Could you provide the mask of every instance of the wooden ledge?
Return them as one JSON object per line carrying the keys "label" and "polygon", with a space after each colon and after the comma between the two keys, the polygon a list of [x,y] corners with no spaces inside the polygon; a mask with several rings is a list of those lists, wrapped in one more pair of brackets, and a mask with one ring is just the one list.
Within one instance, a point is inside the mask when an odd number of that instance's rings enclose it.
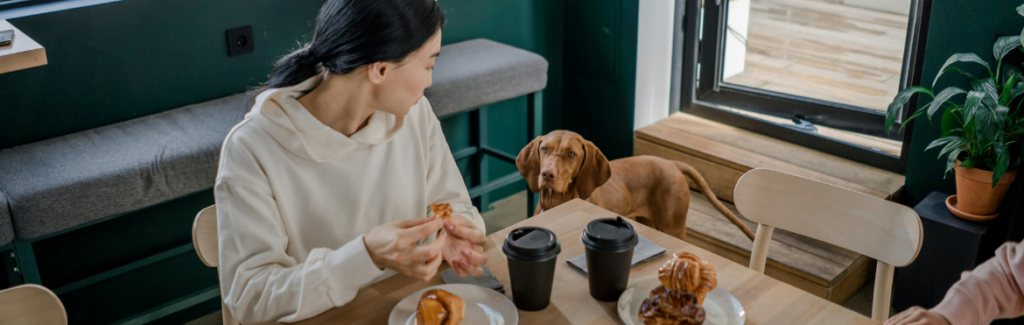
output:
{"label": "wooden ledge", "polygon": [[45,49],[39,44],[5,20],[0,19],[0,31],[9,30],[13,29],[15,33],[12,45],[6,46],[0,46],[0,74],[40,66],[47,64]]}

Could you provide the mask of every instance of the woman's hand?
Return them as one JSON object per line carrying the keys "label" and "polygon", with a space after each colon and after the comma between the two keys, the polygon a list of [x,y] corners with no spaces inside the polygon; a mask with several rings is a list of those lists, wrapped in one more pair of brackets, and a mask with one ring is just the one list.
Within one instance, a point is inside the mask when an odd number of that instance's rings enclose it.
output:
{"label": "woman's hand", "polygon": [[938,314],[916,306],[908,309],[890,318],[884,325],[950,325],[950,323],[942,316]]}
{"label": "woman's hand", "polygon": [[483,275],[483,266],[487,264],[487,259],[483,252],[483,246],[486,240],[485,232],[480,229],[468,219],[460,214],[452,214],[451,218],[444,226],[448,235],[447,242],[441,254],[448,262],[460,277],[465,277],[470,274],[478,277]]}
{"label": "woman's hand", "polygon": [[443,232],[439,232],[435,241],[427,245],[418,245],[417,243],[442,229],[444,224],[442,219],[438,218],[418,219],[406,220],[385,224],[374,228],[362,238],[372,261],[380,269],[390,269],[426,282],[434,277],[443,259],[441,252],[444,247],[448,236]]}

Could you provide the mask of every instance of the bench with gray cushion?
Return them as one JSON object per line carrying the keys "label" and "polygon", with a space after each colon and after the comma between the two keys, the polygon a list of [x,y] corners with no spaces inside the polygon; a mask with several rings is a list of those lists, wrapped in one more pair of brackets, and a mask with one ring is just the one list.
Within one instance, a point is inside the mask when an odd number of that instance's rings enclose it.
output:
{"label": "bench with gray cushion", "polygon": [[[219,149],[226,134],[251,107],[250,94],[240,94],[128,121],[0,151],[0,187],[8,198],[10,215],[18,238],[27,240],[62,231],[94,220],[135,210],[212,187],[217,169]],[[547,61],[539,55],[495,42],[481,39],[443,46],[435,66],[434,83],[425,93],[439,117],[474,109],[477,107],[539,91],[546,86]],[[0,240],[4,232],[0,222]]]}
{"label": "bench with gray cushion", "polygon": [[[239,94],[128,121],[12,148],[0,150],[0,247],[13,236],[20,260],[32,261],[32,243],[86,225],[210,188],[214,185],[221,144],[226,135],[251,107],[252,94]],[[539,133],[541,91],[546,85],[547,63],[540,55],[486,40],[472,40],[443,47],[435,65],[433,86],[425,92],[438,116],[450,116],[462,112],[473,112],[477,116],[482,115],[477,107],[524,95],[528,95],[529,136]],[[491,155],[514,162],[515,156],[493,150],[483,143],[456,154],[460,157]],[[516,180],[507,176],[485,184],[475,184],[471,192],[475,198]],[[27,281],[39,282],[39,272],[32,266],[23,264],[22,275]],[[116,275],[117,270],[111,270],[78,282],[88,283]],[[58,292],[77,290],[78,286],[54,289]],[[155,263],[159,259],[149,258],[145,263]]]}
{"label": "bench with gray cushion", "polygon": [[0,247],[4,247],[11,243],[15,236],[14,231],[9,213],[8,205],[6,197],[0,188]]}

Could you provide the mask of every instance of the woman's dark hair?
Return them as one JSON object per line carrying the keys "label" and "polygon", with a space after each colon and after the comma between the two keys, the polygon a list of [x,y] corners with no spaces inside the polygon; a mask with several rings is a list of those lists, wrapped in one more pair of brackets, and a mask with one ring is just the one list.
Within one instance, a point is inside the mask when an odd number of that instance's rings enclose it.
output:
{"label": "woman's dark hair", "polygon": [[336,74],[346,74],[362,66],[378,62],[399,62],[426,43],[445,23],[445,16],[434,0],[328,0],[320,10],[312,42],[308,45],[285,56],[276,62],[265,88],[274,88],[292,86],[316,75],[324,69]]}

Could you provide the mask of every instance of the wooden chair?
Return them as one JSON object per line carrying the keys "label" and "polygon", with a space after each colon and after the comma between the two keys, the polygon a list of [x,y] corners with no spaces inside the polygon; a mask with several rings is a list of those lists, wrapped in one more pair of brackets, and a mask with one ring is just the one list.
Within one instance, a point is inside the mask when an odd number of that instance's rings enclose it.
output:
{"label": "wooden chair", "polygon": [[908,266],[917,256],[921,247],[923,232],[919,216],[909,207],[843,188],[768,169],[754,169],[743,175],[736,185],[734,196],[737,209],[744,217],[759,223],[754,241],[749,268],[764,273],[769,243],[774,229],[778,227],[805,236],[833,244],[859,253],[877,260],[876,277],[873,297],[872,318],[883,323],[889,316],[894,266]]}
{"label": "wooden chair", "polygon": [[[218,277],[219,275],[219,248],[216,206],[214,205],[203,209],[197,215],[193,225],[192,234],[193,244],[197,254],[202,262],[207,266],[218,268]],[[227,308],[221,297],[222,309],[222,321],[224,325],[238,325],[238,323]]]}
{"label": "wooden chair", "polygon": [[42,286],[34,284],[25,284],[0,291],[0,325],[67,325],[68,321],[65,309],[59,298],[50,290]]}

